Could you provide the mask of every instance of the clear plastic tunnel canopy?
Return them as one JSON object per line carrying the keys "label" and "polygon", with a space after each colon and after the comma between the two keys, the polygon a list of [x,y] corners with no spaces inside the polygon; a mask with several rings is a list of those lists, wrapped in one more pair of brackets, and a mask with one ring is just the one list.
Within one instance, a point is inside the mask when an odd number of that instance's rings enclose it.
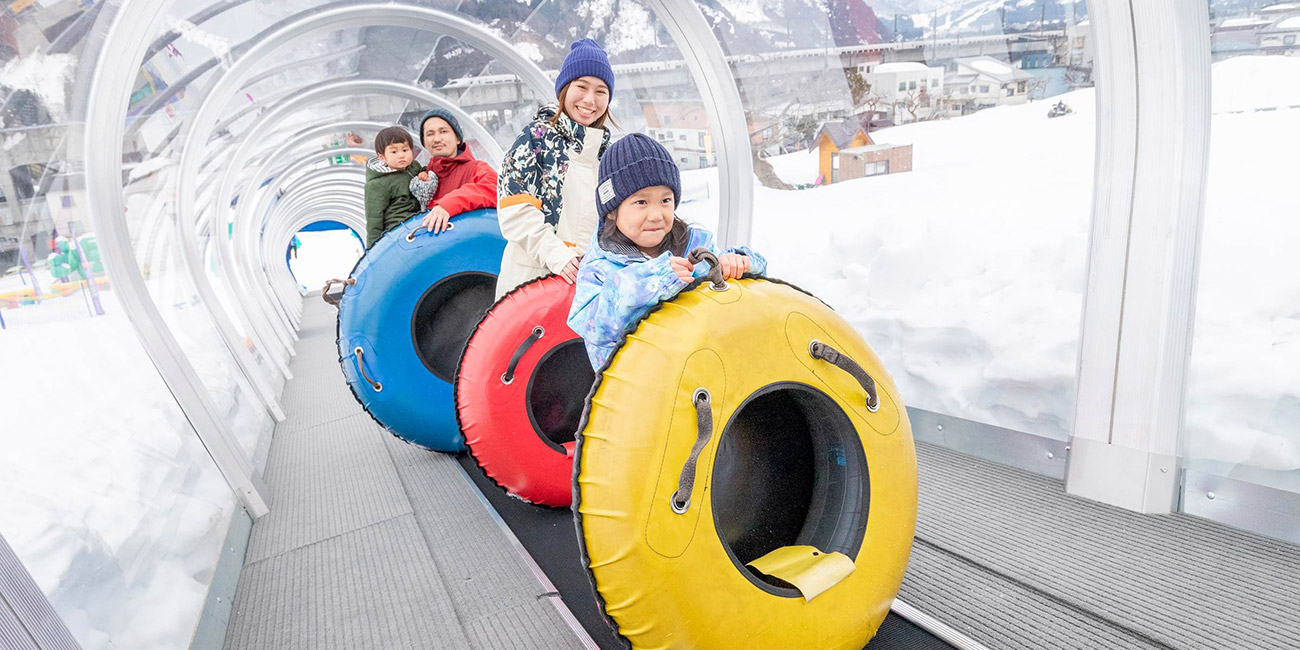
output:
{"label": "clear plastic tunnel canopy", "polygon": [[[1291,152],[1300,148],[1300,8],[1216,0],[1179,21],[1160,46],[1113,31],[1120,0],[999,2],[983,0],[432,1],[373,4],[305,1],[56,0],[10,3],[0,21],[0,396],[0,531],[82,648],[180,648],[192,643],[232,537],[245,539],[274,426],[285,418],[302,305],[328,276],[345,276],[361,253],[351,231],[364,227],[361,186],[376,129],[392,123],[415,129],[429,107],[455,107],[475,153],[495,166],[540,104],[555,101],[550,83],[575,38],[602,42],[616,71],[613,137],[640,131],[665,145],[682,171],[681,219],[737,234],[769,259],[770,273],[818,296],[853,324],[889,367],[921,440],[993,459],[1026,440],[1035,459],[1006,461],[1061,480],[1068,470],[1065,451],[1084,437],[1169,456],[1190,476],[1224,477],[1293,495],[1300,490],[1300,433],[1296,429],[1300,332],[1297,328]],[[1180,48],[1175,76],[1196,105],[1167,121],[1116,109],[1155,78],[1141,47]],[[1171,507],[1249,527],[1190,490]],[[295,235],[319,221],[348,228]],[[1186,166],[1145,162],[1152,151]],[[105,132],[97,118],[122,108]],[[124,15],[141,23],[114,28]]]}

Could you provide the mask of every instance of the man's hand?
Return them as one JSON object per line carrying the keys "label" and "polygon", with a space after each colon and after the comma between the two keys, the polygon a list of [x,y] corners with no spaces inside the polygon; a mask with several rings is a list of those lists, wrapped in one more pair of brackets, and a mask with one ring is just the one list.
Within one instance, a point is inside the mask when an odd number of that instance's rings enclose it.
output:
{"label": "man's hand", "polygon": [[433,206],[423,219],[422,226],[427,228],[430,233],[438,234],[447,229],[451,218],[447,210],[440,206]]}

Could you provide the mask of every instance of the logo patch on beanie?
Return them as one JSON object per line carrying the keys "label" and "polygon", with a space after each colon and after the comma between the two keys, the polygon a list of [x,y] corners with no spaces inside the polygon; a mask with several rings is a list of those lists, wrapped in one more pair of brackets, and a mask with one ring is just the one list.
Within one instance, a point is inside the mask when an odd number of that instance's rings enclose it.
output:
{"label": "logo patch on beanie", "polygon": [[599,197],[602,203],[607,203],[611,201],[615,198],[616,194],[612,184],[612,179],[607,179],[599,185],[598,190]]}

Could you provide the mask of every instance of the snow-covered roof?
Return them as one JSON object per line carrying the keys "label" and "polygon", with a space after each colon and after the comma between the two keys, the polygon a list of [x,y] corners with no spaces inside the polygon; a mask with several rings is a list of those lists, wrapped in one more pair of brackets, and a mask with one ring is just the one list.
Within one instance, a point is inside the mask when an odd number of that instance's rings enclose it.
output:
{"label": "snow-covered roof", "polygon": [[911,145],[889,144],[872,144],[852,148],[842,149],[837,153],[844,154],[856,154],[870,152],[884,151]]}
{"label": "snow-covered roof", "polygon": [[973,71],[998,83],[1003,83],[1028,79],[1033,76],[1005,62],[986,56],[979,57],[961,58],[954,60],[958,68],[957,74],[959,75],[964,72],[963,68]]}
{"label": "snow-covered roof", "polygon": [[925,65],[917,62],[891,62],[876,66],[871,73],[880,74],[908,72],[924,72],[929,68]]}
{"label": "snow-covered roof", "polygon": [[840,120],[824,122],[820,127],[814,139],[819,139],[822,133],[826,134],[837,147],[842,147],[850,143],[860,130],[865,133],[866,129],[861,122],[856,120]]}
{"label": "snow-covered roof", "polygon": [[1278,3],[1267,6],[1259,10],[1260,13],[1275,13],[1296,12],[1300,12],[1300,3],[1288,2],[1283,3]]}
{"label": "snow-covered roof", "polygon": [[1226,19],[1220,23],[1220,28],[1225,29],[1263,26],[1269,24],[1268,20],[1261,19],[1253,17],[1239,17]]}
{"label": "snow-covered roof", "polygon": [[981,59],[972,61],[968,64],[973,68],[981,72],[994,75],[1002,75],[1009,74],[1012,68],[1008,65],[994,60],[985,60]]}

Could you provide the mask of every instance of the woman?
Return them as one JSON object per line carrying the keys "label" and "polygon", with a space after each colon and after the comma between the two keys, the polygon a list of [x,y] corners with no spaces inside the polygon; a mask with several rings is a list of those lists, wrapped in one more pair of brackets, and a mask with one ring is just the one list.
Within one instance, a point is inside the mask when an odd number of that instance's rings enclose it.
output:
{"label": "woman", "polygon": [[504,252],[496,292],[498,298],[520,284],[553,272],[572,284],[576,278],[578,266],[597,224],[595,199],[599,160],[609,142],[609,104],[614,88],[614,77],[606,53],[592,39],[574,41],[556,80],[557,105],[543,106],[509,149],[501,168],[498,184],[498,217],[502,233],[508,243]]}

